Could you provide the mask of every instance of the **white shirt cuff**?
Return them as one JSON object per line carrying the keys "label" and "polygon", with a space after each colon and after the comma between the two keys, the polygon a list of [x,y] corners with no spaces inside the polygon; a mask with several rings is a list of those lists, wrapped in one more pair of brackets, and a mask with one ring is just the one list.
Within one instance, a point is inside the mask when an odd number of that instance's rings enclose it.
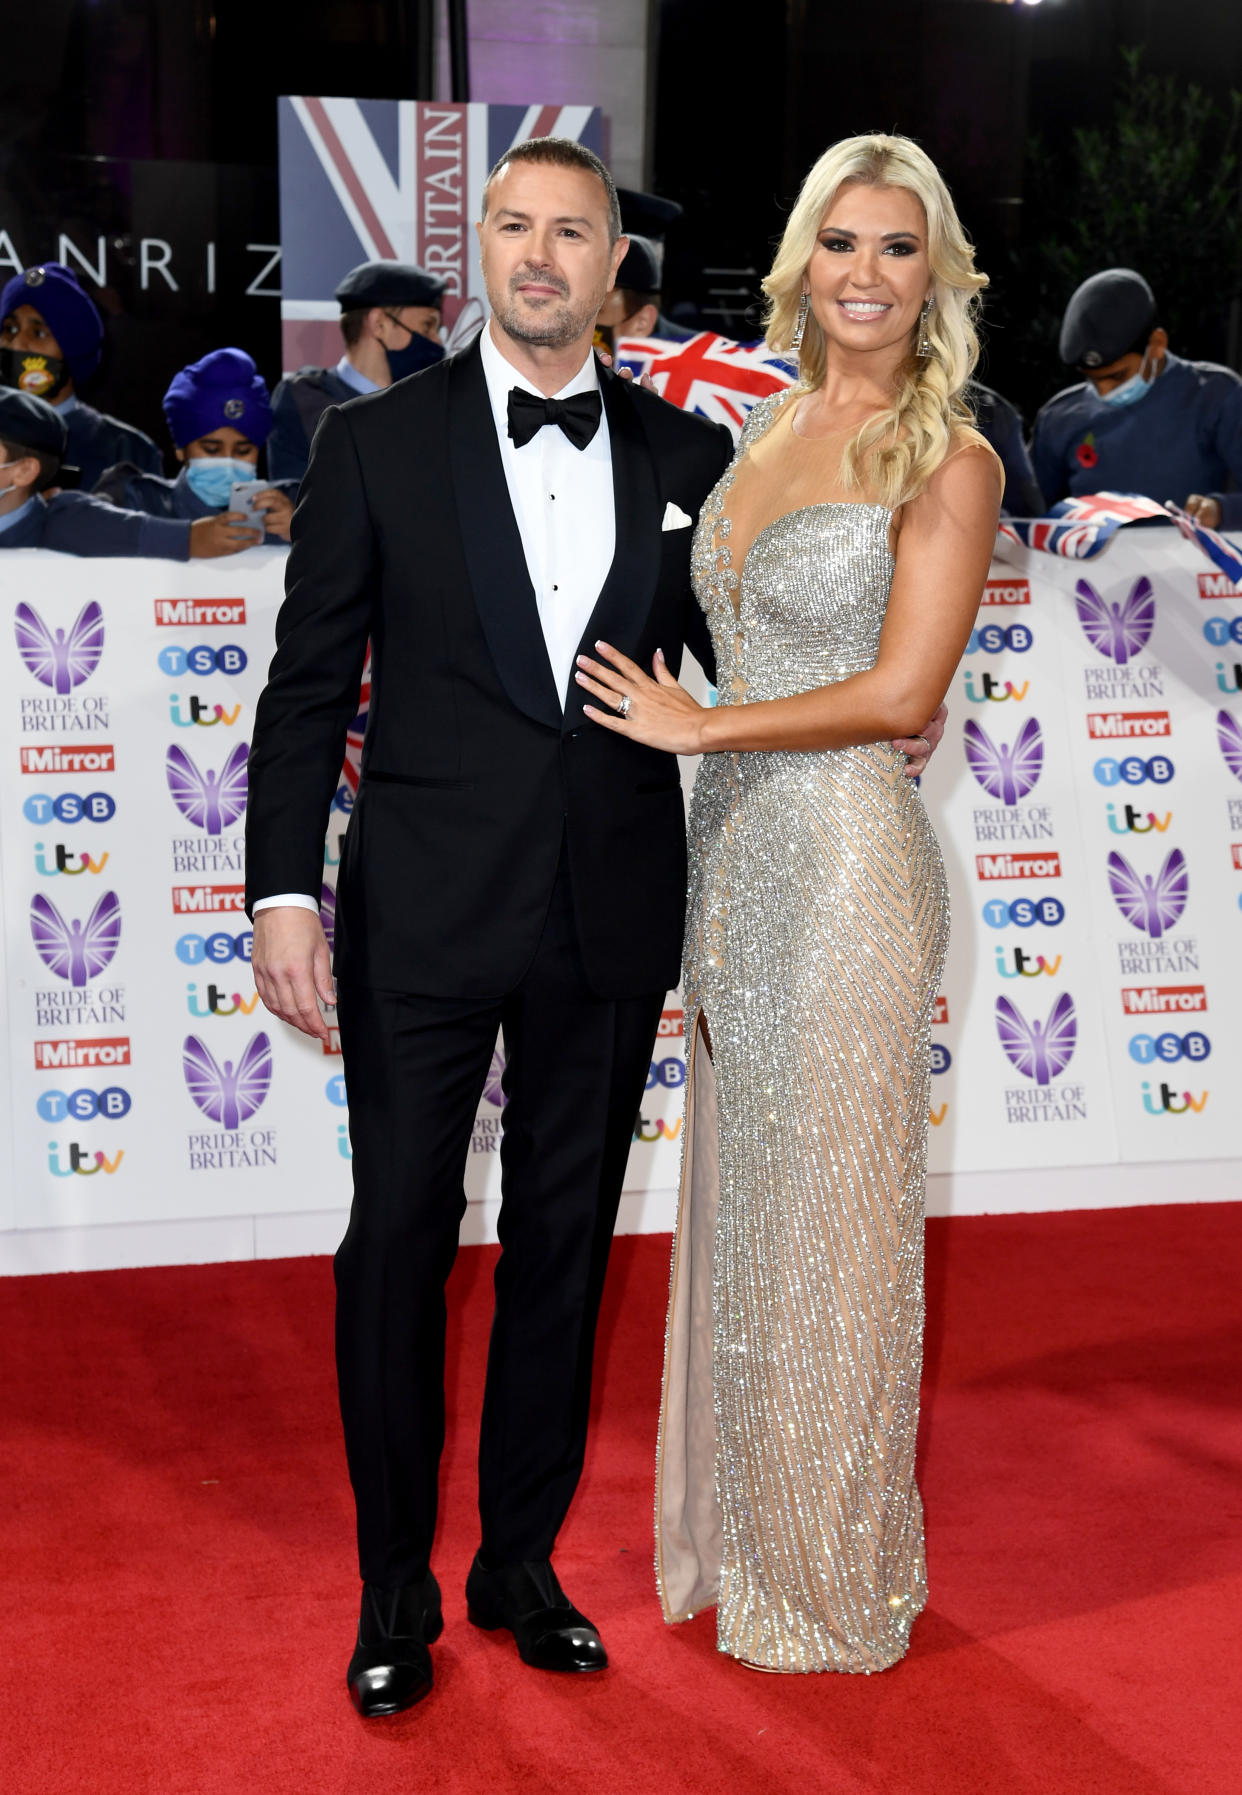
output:
{"label": "white shirt cuff", "polygon": [[287,893],[256,900],[253,906],[253,913],[257,915],[262,910],[278,907],[296,907],[306,909],[318,915],[320,907],[317,901],[306,893]]}

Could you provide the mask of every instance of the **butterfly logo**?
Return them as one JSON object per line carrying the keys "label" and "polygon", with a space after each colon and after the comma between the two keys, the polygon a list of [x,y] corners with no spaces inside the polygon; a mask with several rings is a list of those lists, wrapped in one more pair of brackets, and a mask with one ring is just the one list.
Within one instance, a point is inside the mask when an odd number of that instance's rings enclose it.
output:
{"label": "butterfly logo", "polygon": [[98,899],[85,923],[77,919],[66,919],[46,896],[38,894],[32,899],[30,914],[31,933],[40,958],[53,974],[75,987],[85,986],[111,963],[119,944],[121,932],[121,911],[117,893],[109,891]]}
{"label": "butterfly logo", "polygon": [[986,731],[971,718],[964,726],[965,751],[968,764],[977,781],[989,795],[1008,806],[1015,804],[1035,787],[1042,771],[1044,752],[1042,733],[1037,719],[1032,717],[1025,722],[1013,745],[994,743]]}
{"label": "butterfly logo", "polygon": [[218,835],[244,813],[247,796],[247,759],[250,745],[241,741],[234,747],[219,772],[200,770],[191,756],[177,744],[172,744],[167,751],[165,767],[168,788],[179,810],[188,821],[211,835]]}
{"label": "butterfly logo", "polygon": [[1218,744],[1226,765],[1236,778],[1242,781],[1242,728],[1229,712],[1223,709],[1216,714]]}
{"label": "butterfly logo", "polygon": [[261,1032],[252,1037],[236,1063],[226,1059],[221,1066],[207,1047],[194,1035],[187,1036],[183,1044],[183,1075],[189,1095],[203,1114],[227,1130],[234,1130],[256,1113],[267,1096],[271,1080],[271,1045],[267,1033]]}
{"label": "butterfly logo", "polygon": [[1108,875],[1111,894],[1126,920],[1158,940],[1182,917],[1188,898],[1188,871],[1184,854],[1180,849],[1173,849],[1168,855],[1158,875],[1140,877],[1120,853],[1113,851],[1108,855]]}
{"label": "butterfly logo", "polygon": [[490,1067],[486,1078],[483,1095],[487,1102],[498,1108],[503,1107],[506,1101],[502,1083],[506,1062],[502,1050],[498,1047],[494,1049]]}
{"label": "butterfly logo", "polygon": [[20,657],[32,675],[59,695],[67,695],[94,672],[100,659],[104,643],[103,611],[95,600],[83,606],[67,635],[61,628],[51,632],[33,607],[23,602],[17,605],[15,613],[15,634]]}
{"label": "butterfly logo", "polygon": [[1029,1021],[1007,996],[998,997],[996,1003],[996,1023],[999,1040],[1011,1064],[1025,1077],[1032,1078],[1037,1085],[1047,1085],[1068,1066],[1076,1046],[1077,1022],[1072,996],[1064,992],[1055,1002],[1045,1023]]}
{"label": "butterfly logo", "polygon": [[336,903],[336,894],[332,887],[322,882],[320,900],[320,916],[330,954],[334,952],[335,938]]}
{"label": "butterfly logo", "polygon": [[1084,578],[1076,583],[1076,607],[1079,620],[1091,646],[1120,666],[1124,666],[1146,647],[1151,636],[1156,616],[1156,604],[1151,581],[1145,577],[1139,577],[1123,604],[1104,600]]}

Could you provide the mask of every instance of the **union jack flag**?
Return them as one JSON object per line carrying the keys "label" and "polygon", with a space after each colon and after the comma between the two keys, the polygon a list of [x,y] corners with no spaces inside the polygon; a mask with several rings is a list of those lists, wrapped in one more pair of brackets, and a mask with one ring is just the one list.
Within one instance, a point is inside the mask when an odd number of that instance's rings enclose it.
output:
{"label": "union jack flag", "polygon": [[371,695],[371,649],[368,643],[361,683],[358,714],[350,725],[347,735],[345,757],[341,776],[353,793],[357,795],[360,779],[362,749],[368,720]]}
{"label": "union jack flag", "polygon": [[535,136],[552,134],[577,139],[598,152],[603,141],[600,109],[585,106],[495,105],[287,96],[278,101],[282,266],[282,341],[284,366],[333,365],[341,354],[337,306],[331,296],[343,274],[363,261],[392,259],[416,263],[447,279],[444,315],[450,333],[460,319],[466,335],[484,319],[486,299],[478,267],[473,226],[487,173],[508,148]]}
{"label": "union jack flag", "polygon": [[761,343],[741,344],[707,331],[680,343],[651,337],[619,339],[614,348],[617,365],[633,370],[636,379],[648,373],[662,396],[671,403],[726,425],[737,440],[751,408],[762,398],[793,385],[798,377],[790,364]]}
{"label": "union jack flag", "polygon": [[1046,518],[1034,520],[1002,520],[997,533],[1020,546],[1073,559],[1092,559],[1102,553],[1115,533],[1127,524],[1152,518],[1175,522],[1182,535],[1201,549],[1220,569],[1236,580],[1242,577],[1242,554],[1220,534],[1197,523],[1175,505],[1163,505],[1140,495],[1105,492],[1066,499],[1053,507]]}

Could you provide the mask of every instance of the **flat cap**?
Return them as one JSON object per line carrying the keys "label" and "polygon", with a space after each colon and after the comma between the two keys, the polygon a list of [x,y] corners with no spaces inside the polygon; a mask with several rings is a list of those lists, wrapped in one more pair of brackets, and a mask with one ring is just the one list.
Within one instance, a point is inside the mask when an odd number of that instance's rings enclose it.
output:
{"label": "flat cap", "polygon": [[630,246],[621,264],[616,280],[617,287],[637,292],[659,292],[662,284],[661,276],[662,246],[641,235],[630,233]]}
{"label": "flat cap", "polygon": [[333,293],[343,312],[362,308],[416,306],[440,308],[447,281],[415,265],[389,261],[372,261],[357,266],[344,276]]}
{"label": "flat cap", "polygon": [[68,437],[67,426],[55,408],[43,399],[15,388],[0,387],[0,436],[26,449],[62,458],[65,454]]}
{"label": "flat cap", "polygon": [[1088,278],[1073,294],[1064,313],[1058,349],[1062,362],[1073,368],[1097,368],[1109,365],[1134,348],[1157,324],[1156,299],[1147,281],[1136,271],[1126,268],[1110,268]]}

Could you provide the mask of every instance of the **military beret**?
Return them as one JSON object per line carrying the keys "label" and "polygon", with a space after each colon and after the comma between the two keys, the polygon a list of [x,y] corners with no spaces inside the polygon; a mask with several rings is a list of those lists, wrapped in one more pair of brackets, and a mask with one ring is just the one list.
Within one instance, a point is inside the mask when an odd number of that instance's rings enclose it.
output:
{"label": "military beret", "polygon": [[29,305],[37,311],[51,330],[75,382],[84,381],[94,372],[99,363],[104,333],[102,319],[95,305],[70,268],[58,262],[48,262],[28,269],[10,279],[0,294],[0,317],[6,317],[23,305]]}
{"label": "military beret", "polygon": [[0,436],[26,450],[46,454],[61,460],[65,453],[68,437],[67,426],[55,408],[45,400],[14,388],[0,387]]}
{"label": "military beret", "polygon": [[333,294],[344,312],[363,308],[416,306],[440,308],[447,281],[414,265],[390,261],[371,261],[355,267],[339,283]]}
{"label": "military beret", "polygon": [[237,348],[220,348],[176,373],[163,398],[163,408],[174,444],[180,448],[227,425],[235,429],[256,445],[265,442],[272,428],[272,414],[267,388],[249,354]]}
{"label": "military beret", "polygon": [[617,287],[637,292],[659,292],[661,285],[661,246],[638,234],[631,234],[629,248],[621,264],[616,280]]}
{"label": "military beret", "polygon": [[1146,280],[1133,269],[1111,268],[1090,277],[1077,288],[1065,309],[1058,348],[1062,362],[1073,368],[1097,368],[1109,365],[1133,349],[1140,339],[1156,326],[1157,310],[1154,295]]}
{"label": "military beret", "polygon": [[624,230],[629,236],[636,232],[650,239],[662,242],[668,227],[683,215],[683,208],[678,202],[637,190],[618,188],[618,196]]}

